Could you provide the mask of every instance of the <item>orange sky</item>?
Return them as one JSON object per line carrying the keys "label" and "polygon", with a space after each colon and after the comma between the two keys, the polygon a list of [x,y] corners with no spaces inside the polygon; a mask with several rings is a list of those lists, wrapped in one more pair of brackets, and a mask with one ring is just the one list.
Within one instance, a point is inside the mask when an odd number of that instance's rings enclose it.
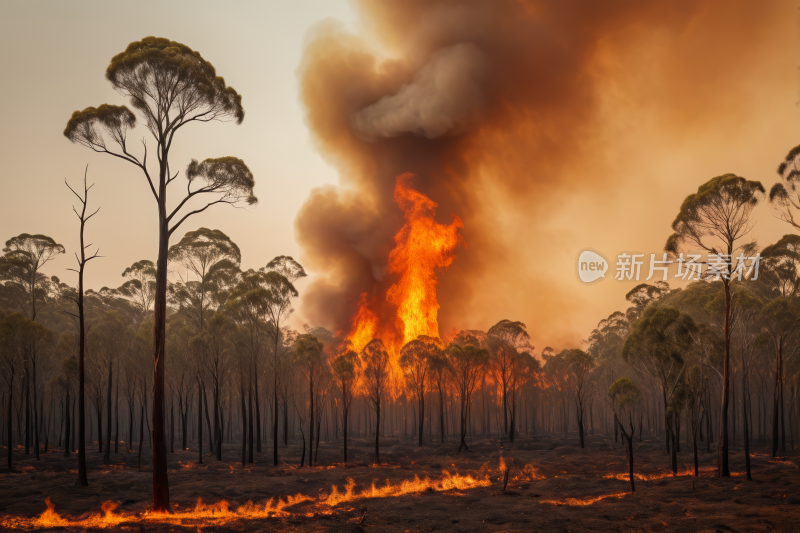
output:
{"label": "orange sky", "polygon": [[[558,2],[404,2],[301,2],[280,4],[236,3],[225,8],[230,25],[220,24],[219,6],[211,3],[144,3],[138,15],[122,4],[5,2],[0,7],[0,52],[7,82],[1,90],[6,107],[2,135],[5,177],[0,204],[0,239],[24,232],[49,234],[74,252],[77,226],[63,179],[79,180],[87,163],[102,211],[88,235],[107,257],[90,265],[88,286],[119,286],[124,267],[155,254],[155,207],[141,178],[125,165],[69,143],[61,133],[71,112],[89,105],[124,102],[102,77],[110,57],[147,34],[168,37],[198,49],[243,96],[245,123],[201,125],[183,135],[173,160],[179,167],[193,158],[235,155],[245,160],[256,176],[259,205],[246,211],[220,209],[193,219],[185,230],[203,226],[225,230],[243,249],[243,267],[260,267],[277,254],[295,255],[315,274],[303,282],[295,322],[341,328],[362,289],[392,282],[383,269],[403,213],[390,200],[395,175],[408,171],[418,174],[417,187],[439,204],[438,219],[444,223],[459,215],[467,245],[440,279],[440,332],[456,327],[485,329],[503,317],[526,322],[536,347],[577,345],[602,317],[625,306],[623,296],[631,286],[612,279],[586,287],[575,278],[573,261],[586,245],[613,257],[619,251],[660,252],[682,199],[710,177],[731,172],[772,185],[779,160],[800,140],[798,102],[798,14],[792,2]],[[756,209],[758,241],[764,246],[788,231],[763,205]],[[69,259],[61,258],[46,270],[72,283]],[[425,80],[453,71],[452,88]],[[313,187],[338,187],[312,194]]]}

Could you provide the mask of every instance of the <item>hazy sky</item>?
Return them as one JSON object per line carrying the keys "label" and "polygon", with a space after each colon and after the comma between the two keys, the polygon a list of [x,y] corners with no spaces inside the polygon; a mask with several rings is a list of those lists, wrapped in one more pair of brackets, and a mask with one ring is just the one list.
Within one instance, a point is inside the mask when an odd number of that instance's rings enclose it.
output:
{"label": "hazy sky", "polygon": [[[454,198],[432,198],[447,207],[438,214],[446,222],[452,212],[464,218],[468,248],[460,264],[474,266],[459,272],[459,258],[441,278],[444,294],[465,293],[468,297],[441,299],[444,332],[454,326],[485,329],[503,317],[527,322],[537,348],[575,344],[610,312],[627,307],[622,295],[633,285],[607,281],[587,287],[576,281],[573,262],[582,247],[596,247],[612,259],[618,251],[660,252],[682,199],[712,176],[733,172],[769,186],[776,181],[775,167],[790,148],[800,143],[798,9],[791,1],[729,2],[686,3],[692,14],[667,16],[642,9],[641,19],[601,22],[608,32],[594,37],[591,59],[581,62],[576,82],[591,84],[591,115],[572,146],[558,148],[562,161],[538,165],[515,163],[513,151],[503,165],[485,160],[472,179],[486,204],[480,213],[482,232],[470,242],[469,216]],[[47,266],[46,272],[71,283],[78,225],[64,178],[77,185],[88,163],[92,205],[103,207],[88,229],[88,239],[98,244],[104,258],[90,264],[87,274],[88,287],[119,286],[122,271],[136,260],[156,257],[155,204],[141,175],[125,163],[72,144],[61,134],[72,111],[92,105],[126,103],[103,77],[110,59],[130,42],[152,34],[182,42],[200,52],[242,96],[246,115],[243,124],[196,124],[182,134],[170,160],[181,169],[191,159],[232,155],[242,158],[256,175],[258,206],[244,210],[221,207],[195,217],[177,234],[202,226],[223,230],[242,248],[244,268],[258,268],[280,253],[304,258],[295,238],[294,219],[313,187],[340,181],[336,170],[319,154],[336,161],[336,147],[315,148],[301,101],[297,73],[310,27],[329,17],[342,21],[346,30],[409,58],[401,69],[414,73],[414,54],[422,54],[411,37],[395,34],[383,15],[340,0],[278,2],[3,2],[0,6],[0,58],[4,82],[0,88],[5,109],[2,131],[3,187],[0,196],[0,240],[25,232],[48,234],[67,247],[68,253]],[[496,223],[498,249],[514,249],[513,260],[505,256],[492,268],[475,268],[488,225]],[[757,210],[759,243],[767,245],[789,231],[762,205]],[[524,152],[525,127],[542,127],[536,121],[515,123],[514,139],[506,143]],[[516,195],[502,186],[521,177],[537,184]],[[309,315],[300,304],[294,323],[301,325]],[[548,87],[548,77],[534,78],[537,86]],[[353,169],[345,163],[338,167],[345,175]],[[313,279],[298,283],[301,293]],[[140,126],[128,138],[145,134]],[[624,15],[624,2],[613,3]],[[387,82],[389,94],[399,86]],[[564,39],[583,35],[577,30]]]}
{"label": "hazy sky", "polygon": [[[311,187],[336,180],[336,173],[313,151],[299,101],[295,70],[300,61],[306,28],[327,16],[351,23],[354,15],[344,0],[304,0],[288,2],[44,2],[0,2],[0,58],[4,82],[0,88],[5,109],[0,138],[3,156],[3,189],[0,195],[0,240],[22,233],[44,233],[65,245],[68,253],[47,265],[46,272],[74,285],[76,276],[65,268],[73,265],[79,224],[71,209],[73,201],[63,179],[77,186],[88,163],[88,182],[96,184],[90,195],[91,205],[102,208],[87,228],[88,241],[97,243],[104,258],[91,263],[87,271],[88,288],[119,287],[123,270],[138,259],[156,259],[156,205],[142,175],[129,164],[70,143],[61,133],[74,110],[106,103],[121,105],[129,103],[112,89],[103,74],[112,56],[124,50],[128,43],[153,34],[188,44],[213,63],[221,76],[242,95],[246,116],[242,124],[204,124],[188,127],[178,138],[171,160],[181,170],[192,159],[233,155],[244,160],[256,177],[258,205],[243,211],[223,206],[192,218],[176,235],[201,226],[222,229],[243,249],[243,268],[258,268],[277,255],[298,255],[292,228],[294,216]],[[139,125],[130,134],[131,145],[147,132]]]}

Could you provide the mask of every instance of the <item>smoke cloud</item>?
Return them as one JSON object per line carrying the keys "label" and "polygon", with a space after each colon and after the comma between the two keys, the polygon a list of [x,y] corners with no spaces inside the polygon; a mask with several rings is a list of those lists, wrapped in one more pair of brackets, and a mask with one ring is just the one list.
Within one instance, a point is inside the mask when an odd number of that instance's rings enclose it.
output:
{"label": "smoke cloud", "polygon": [[[340,185],[313,190],[297,216],[295,226],[303,264],[315,274],[302,299],[300,311],[307,322],[347,332],[363,291],[375,298],[378,314],[393,321],[394,310],[386,300],[386,291],[396,280],[387,268],[394,235],[403,225],[402,212],[392,200],[395,177],[409,171],[417,176],[410,185],[439,204],[438,220],[447,221],[452,213],[463,219],[466,249],[461,249],[439,285],[440,329],[443,336],[455,327],[486,329],[502,318],[526,321],[539,350],[546,344],[575,343],[589,331],[576,332],[578,310],[587,299],[559,258],[571,263],[583,225],[593,223],[574,206],[609,200],[643,176],[639,161],[659,152],[658,142],[672,143],[687,129],[719,119],[724,127],[741,123],[746,112],[734,102],[746,102],[747,84],[729,81],[752,78],[759,60],[748,51],[758,50],[770,26],[782,15],[784,6],[750,2],[620,1],[411,0],[402,2],[359,0],[364,32],[350,35],[336,21],[325,21],[310,30],[298,75],[308,123],[318,149],[340,172]],[[652,252],[660,250],[672,212],[653,240]],[[557,263],[543,262],[547,254]]]}

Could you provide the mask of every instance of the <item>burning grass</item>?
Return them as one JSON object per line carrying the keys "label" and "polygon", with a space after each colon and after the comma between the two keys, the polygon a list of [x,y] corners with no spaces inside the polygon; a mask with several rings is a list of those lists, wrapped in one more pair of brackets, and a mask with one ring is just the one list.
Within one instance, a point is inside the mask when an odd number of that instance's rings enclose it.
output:
{"label": "burning grass", "polygon": [[[0,491],[0,529],[134,530],[144,528],[153,532],[231,529],[239,531],[288,530],[293,528],[305,531],[349,530],[366,517],[362,526],[398,533],[416,528],[446,531],[457,528],[479,530],[497,526],[503,531],[564,530],[566,520],[574,530],[608,529],[609,521],[640,520],[640,530],[679,530],[724,529],[720,524],[739,530],[758,529],[771,523],[774,530],[791,529],[800,519],[800,511],[795,488],[800,482],[800,473],[791,456],[776,458],[753,454],[754,484],[743,481],[743,458],[738,450],[730,455],[734,479],[715,478],[715,453],[701,454],[701,478],[694,478],[690,452],[679,454],[681,468],[675,477],[658,440],[644,441],[637,453],[637,494],[628,493],[625,450],[611,439],[589,435],[586,450],[580,450],[573,439],[544,435],[514,444],[481,438],[471,443],[469,453],[456,454],[457,441],[418,447],[410,442],[397,441],[385,450],[387,464],[370,464],[374,442],[354,438],[349,449],[351,464],[340,464],[340,443],[321,443],[319,466],[298,468],[300,447],[285,448],[280,466],[271,466],[271,453],[256,456],[256,462],[243,468],[240,462],[217,461],[208,455],[198,465],[196,452],[182,451],[169,455],[173,512],[169,514],[149,513],[151,482],[147,461],[138,473],[136,454],[113,454],[111,469],[97,452],[88,452],[90,488],[75,487],[74,457],[66,459],[59,453],[42,454],[41,460],[22,457],[16,471],[5,474]],[[222,455],[234,458],[241,450],[232,444]]]}

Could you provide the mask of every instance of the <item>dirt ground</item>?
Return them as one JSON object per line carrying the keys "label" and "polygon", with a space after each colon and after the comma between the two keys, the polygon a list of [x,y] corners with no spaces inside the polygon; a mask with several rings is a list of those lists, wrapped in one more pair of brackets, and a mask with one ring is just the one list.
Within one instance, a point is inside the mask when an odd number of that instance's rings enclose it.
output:
{"label": "dirt ground", "polygon": [[[627,476],[611,477],[627,472],[625,449],[612,438],[588,436],[586,449],[579,448],[575,434],[521,437],[513,445],[495,438],[472,438],[469,452],[457,453],[457,442],[427,443],[420,448],[413,442],[387,438],[382,440],[381,466],[372,466],[374,442],[356,439],[349,441],[350,463],[344,468],[341,462],[341,442],[321,443],[318,467],[299,469],[300,445],[280,446],[281,464],[273,468],[270,442],[252,464],[242,468],[238,446],[225,445],[222,462],[207,454],[199,466],[196,448],[169,454],[170,495],[177,514],[169,519],[147,514],[152,492],[152,475],[148,466],[137,472],[136,453],[112,454],[112,465],[104,466],[94,444],[88,454],[90,487],[76,487],[77,457],[63,458],[63,453],[52,451],[38,459],[15,452],[15,471],[0,470],[0,529],[16,528],[47,531],[108,529],[119,531],[379,531],[402,532],[441,531],[800,531],[800,471],[797,451],[772,461],[765,446],[753,449],[753,482],[745,481],[743,451],[732,447],[730,479],[714,478],[715,453],[701,453],[701,478],[690,477],[691,452],[685,444],[679,456],[679,476],[666,475],[670,462],[661,440],[649,439],[634,444],[635,472],[648,479],[636,480],[636,494],[631,494]],[[307,498],[272,512],[264,512],[265,501],[300,494]],[[329,505],[333,485],[341,497],[350,478],[352,493],[339,504]],[[192,514],[198,498],[209,504],[225,500],[228,504]],[[48,496],[55,507],[56,519],[40,520]],[[507,490],[502,490],[501,460],[510,469]],[[260,506],[237,509],[249,501]],[[103,516],[113,516],[112,522],[103,522]]]}

